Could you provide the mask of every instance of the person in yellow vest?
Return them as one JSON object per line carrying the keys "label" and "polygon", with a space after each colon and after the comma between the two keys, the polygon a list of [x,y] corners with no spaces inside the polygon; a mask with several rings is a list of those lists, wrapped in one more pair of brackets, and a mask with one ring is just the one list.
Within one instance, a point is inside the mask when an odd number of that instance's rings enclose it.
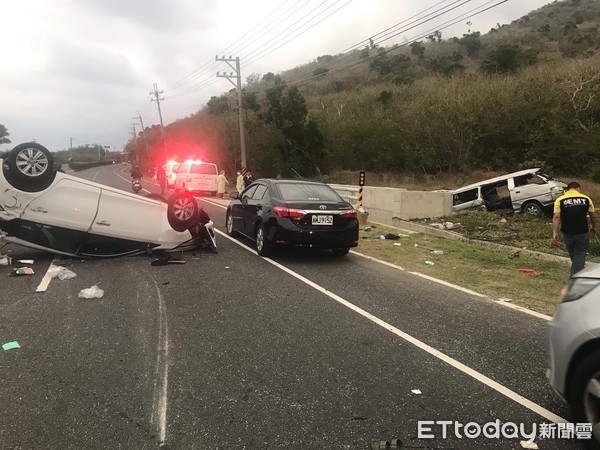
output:
{"label": "person in yellow vest", "polygon": [[[587,196],[581,193],[581,188],[579,182],[572,182],[567,185],[567,192],[555,200],[554,206],[553,225],[553,240],[558,243],[558,237],[559,225],[571,262],[570,276],[584,268],[586,256],[589,248],[589,232],[596,233],[596,222],[594,205],[591,199]],[[588,216],[589,216],[591,227],[588,224]]]}
{"label": "person in yellow vest", "polygon": [[241,172],[241,171],[238,170],[237,173],[236,184],[236,188],[238,192],[241,192],[244,188],[244,178]]}

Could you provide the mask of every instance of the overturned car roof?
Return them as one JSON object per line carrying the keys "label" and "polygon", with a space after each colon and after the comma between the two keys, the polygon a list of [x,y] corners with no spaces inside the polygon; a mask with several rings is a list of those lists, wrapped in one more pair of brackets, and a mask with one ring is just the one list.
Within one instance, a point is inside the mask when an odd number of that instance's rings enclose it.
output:
{"label": "overturned car roof", "polygon": [[491,184],[502,181],[509,178],[523,176],[523,175],[532,174],[542,173],[541,168],[534,168],[530,169],[527,169],[488,179],[462,187],[455,189],[454,192],[458,192],[475,188],[479,186],[487,184]]}

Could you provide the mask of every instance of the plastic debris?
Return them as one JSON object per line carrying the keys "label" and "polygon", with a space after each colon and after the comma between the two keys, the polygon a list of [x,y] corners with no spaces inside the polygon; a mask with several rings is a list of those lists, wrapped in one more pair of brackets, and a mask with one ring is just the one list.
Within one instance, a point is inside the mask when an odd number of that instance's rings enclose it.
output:
{"label": "plastic debris", "polygon": [[414,247],[418,247],[419,245],[418,244],[414,244]]}
{"label": "plastic debris", "polygon": [[0,265],[2,265],[7,266],[12,264],[12,259],[7,255],[0,255]]}
{"label": "plastic debris", "polygon": [[513,301],[509,298],[499,298],[498,301],[503,302],[511,302]]}
{"label": "plastic debris", "polygon": [[230,269],[230,266],[225,266],[225,269]]}
{"label": "plastic debris", "polygon": [[553,240],[552,242],[552,246],[556,247],[560,247],[561,246],[561,242],[557,240]]}
{"label": "plastic debris", "polygon": [[17,268],[13,269],[13,275],[17,276],[26,275],[32,275],[35,273],[33,269],[28,267],[19,267],[21,268]]}
{"label": "plastic debris", "polygon": [[93,285],[92,287],[81,290],[78,295],[79,298],[84,298],[88,299],[95,298],[102,298],[104,294],[104,290],[99,288],[98,287],[97,285]]}
{"label": "plastic debris", "polygon": [[53,278],[58,277],[61,281],[71,279],[76,277],[77,275],[75,273],[68,269],[62,266],[52,266],[48,269],[48,273],[52,279]]}
{"label": "plastic debris", "polygon": [[371,226],[367,226],[363,228],[362,231],[366,232],[371,231],[372,227]]}
{"label": "plastic debris", "polygon": [[520,272],[529,274],[533,277],[535,277],[539,276],[539,273],[532,269],[524,268],[518,268],[517,270]]}
{"label": "plastic debris", "polygon": [[411,392],[418,395],[422,394],[422,391],[418,389],[414,389],[412,390],[411,391]]}
{"label": "plastic debris", "polygon": [[14,342],[9,342],[2,345],[3,350],[6,351],[8,350],[20,348],[20,346],[17,341],[12,341]]}
{"label": "plastic debris", "polygon": [[435,263],[432,261],[425,261],[426,266],[427,265],[431,265],[432,267]]}
{"label": "plastic debris", "polygon": [[431,253],[434,254],[444,254],[444,251],[442,250],[431,250]]}
{"label": "plastic debris", "polygon": [[531,449],[537,449],[539,448],[537,444],[534,442],[524,441],[520,441],[520,444],[522,448]]}
{"label": "plastic debris", "polygon": [[396,246],[400,246],[403,244],[399,243],[395,243],[392,245]]}
{"label": "plastic debris", "polygon": [[34,260],[32,259],[25,259],[23,260],[18,260],[18,263],[25,264],[30,264],[30,265],[34,264]]}

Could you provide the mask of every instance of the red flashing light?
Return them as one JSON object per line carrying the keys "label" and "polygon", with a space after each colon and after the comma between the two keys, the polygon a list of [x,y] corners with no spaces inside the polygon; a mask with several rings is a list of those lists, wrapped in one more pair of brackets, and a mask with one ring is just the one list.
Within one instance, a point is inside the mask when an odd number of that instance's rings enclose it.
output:
{"label": "red flashing light", "polygon": [[299,220],[307,214],[304,210],[285,207],[283,206],[275,206],[274,209],[275,212],[278,217],[286,217],[293,218]]}

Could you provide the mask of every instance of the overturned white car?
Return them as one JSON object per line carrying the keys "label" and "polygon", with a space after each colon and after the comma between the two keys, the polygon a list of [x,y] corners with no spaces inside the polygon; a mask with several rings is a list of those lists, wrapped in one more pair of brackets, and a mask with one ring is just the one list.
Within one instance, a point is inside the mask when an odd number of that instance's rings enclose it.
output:
{"label": "overturned white car", "polygon": [[200,207],[194,197],[188,194],[174,194],[168,201],[155,194],[144,196],[120,190],[72,176],[55,170],[52,155],[46,148],[34,142],[16,145],[2,161],[2,170],[0,174],[0,240],[59,254],[84,257],[111,257],[155,252],[188,250],[202,246],[216,246],[212,221]]}

